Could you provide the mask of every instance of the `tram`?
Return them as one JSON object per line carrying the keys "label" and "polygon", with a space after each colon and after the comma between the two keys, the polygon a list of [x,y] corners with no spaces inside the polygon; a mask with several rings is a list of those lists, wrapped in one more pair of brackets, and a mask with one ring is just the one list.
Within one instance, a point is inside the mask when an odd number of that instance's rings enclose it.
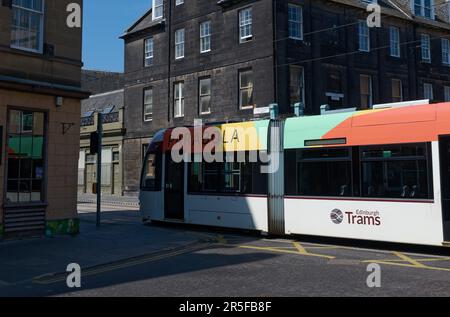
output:
{"label": "tram", "polygon": [[[294,234],[438,246],[449,245],[450,237],[450,103],[429,104],[425,101],[421,103],[402,103],[377,106],[370,110],[333,112],[321,115],[225,124],[214,126],[220,133],[221,150],[214,150],[214,155],[224,158],[220,161],[207,160],[202,155],[212,138],[202,136],[200,149],[184,152],[182,161],[175,160],[173,154],[177,141],[186,144],[194,141],[177,136],[174,128],[161,131],[154,136],[146,154],[141,177],[140,210],[144,221],[171,222],[251,230],[280,235]],[[265,168],[271,164],[277,168]],[[195,128],[188,129],[192,134]],[[245,160],[235,159],[239,156]]]}

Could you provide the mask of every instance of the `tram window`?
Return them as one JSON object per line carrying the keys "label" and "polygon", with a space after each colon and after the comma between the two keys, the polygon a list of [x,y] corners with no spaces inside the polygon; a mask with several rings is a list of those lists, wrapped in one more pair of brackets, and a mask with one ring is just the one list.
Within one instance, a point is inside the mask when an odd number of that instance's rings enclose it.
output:
{"label": "tram window", "polygon": [[191,163],[189,169],[189,192],[194,193],[209,193],[242,194],[267,194],[267,174],[261,174],[261,163],[257,162],[250,162],[250,156],[247,151],[245,154],[245,162],[241,162],[237,159],[241,157],[235,153],[233,159],[227,157],[228,162],[200,163]]}
{"label": "tram window", "polygon": [[311,149],[299,151],[300,157],[302,159],[318,159],[316,160],[325,159],[341,159],[348,160],[349,158],[349,152],[348,148],[339,148],[337,149]]}
{"label": "tram window", "polygon": [[223,163],[215,162],[211,163],[205,163],[203,166],[203,190],[209,192],[207,191],[212,191],[216,192],[219,191],[220,187],[219,175],[223,165]]}
{"label": "tram window", "polygon": [[241,173],[241,163],[235,162],[227,162],[225,163],[224,164],[223,175],[224,187],[224,191],[229,192],[238,192],[240,191]]}
{"label": "tram window", "polygon": [[188,187],[190,192],[198,192],[202,191],[203,187],[203,164],[200,162],[194,162],[189,165],[190,174],[189,172],[189,182]]}
{"label": "tram window", "polygon": [[301,163],[298,170],[299,176],[298,175],[299,183],[299,194],[307,196],[337,196],[348,197],[352,195],[351,170],[351,161],[347,162],[313,162]]}
{"label": "tram window", "polygon": [[385,146],[363,148],[361,153],[362,167],[361,173],[362,183],[362,193],[364,197],[387,198],[414,199],[426,199],[432,196],[429,184],[430,180],[427,178],[432,175],[429,173],[426,154],[427,150],[425,144],[415,144],[413,145]]}
{"label": "tram window", "polygon": [[145,159],[141,185],[142,190],[153,191],[161,191],[161,178],[162,156],[160,153],[156,154],[151,154],[149,153]]}
{"label": "tram window", "polygon": [[362,159],[377,158],[388,158],[411,157],[420,157],[425,158],[426,149],[423,144],[414,144],[412,145],[402,145],[394,146],[390,145],[373,147],[364,148],[362,152]]}
{"label": "tram window", "polygon": [[338,149],[311,149],[287,151],[285,169],[291,171],[296,170],[296,173],[286,173],[286,181],[285,186],[287,195],[316,196],[343,197],[347,197],[352,196],[353,191],[352,184],[352,163],[349,148],[340,148]]}

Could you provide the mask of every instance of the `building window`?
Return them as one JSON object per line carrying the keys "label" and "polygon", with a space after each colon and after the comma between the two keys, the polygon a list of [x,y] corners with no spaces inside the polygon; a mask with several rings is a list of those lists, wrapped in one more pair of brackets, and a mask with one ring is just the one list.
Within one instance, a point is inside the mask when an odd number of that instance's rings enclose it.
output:
{"label": "building window", "polygon": [[343,107],[344,95],[342,85],[343,80],[342,79],[342,74],[340,70],[328,69],[326,76],[326,92],[327,102],[331,109],[338,109]]}
{"label": "building window", "polygon": [[17,0],[12,0],[12,24],[11,47],[23,50],[42,53],[43,49],[43,39],[44,17],[44,0],[25,1]]}
{"label": "building window", "polygon": [[180,29],[175,31],[175,59],[180,59],[184,58],[185,48],[185,31],[184,29]]}
{"label": "building window", "polygon": [[289,37],[293,39],[302,40],[303,38],[303,14],[302,7],[297,5],[289,4],[288,7],[288,19]]}
{"label": "building window", "polygon": [[372,87],[372,80],[371,76],[365,75],[360,75],[360,87],[361,105],[361,109],[366,109],[371,108],[373,104]]}
{"label": "building window", "polygon": [[184,0],[176,0],[175,3],[176,6],[184,4]]}
{"label": "building window", "polygon": [[290,103],[293,107],[296,103],[303,103],[304,106],[305,104],[305,98],[304,75],[304,71],[303,67],[292,65],[291,64],[289,68],[290,72]]}
{"label": "building window", "polygon": [[414,3],[414,13],[415,15],[425,17],[430,19],[434,19],[434,1],[432,0],[412,0]]}
{"label": "building window", "polygon": [[240,11],[239,12],[239,23],[240,39],[240,43],[242,43],[247,42],[252,40],[252,8],[247,8]]}
{"label": "building window", "polygon": [[422,61],[425,62],[431,62],[430,42],[430,36],[426,34],[422,34],[421,37],[421,53]]}
{"label": "building window", "polygon": [[369,52],[370,50],[370,33],[369,28],[366,21],[360,21],[359,24],[358,32],[359,38],[359,49],[360,51]]}
{"label": "building window", "polygon": [[96,162],[96,155],[94,154],[90,154],[86,153],[86,159],[85,157],[86,164],[95,164]]}
{"label": "building window", "polygon": [[441,40],[442,46],[442,63],[446,65],[450,65],[450,40],[448,39],[443,39]]}
{"label": "building window", "polygon": [[144,107],[143,105],[144,110],[143,115],[144,121],[149,122],[147,121],[152,121],[153,117],[153,89],[151,88],[149,88],[144,90]]}
{"label": "building window", "polygon": [[184,82],[179,82],[174,84],[174,117],[176,118],[185,116],[184,115]]}
{"label": "building window", "polygon": [[211,112],[211,78],[204,78],[199,80],[199,110],[200,114],[207,114]]}
{"label": "building window", "polygon": [[153,18],[152,19],[154,20],[163,18],[164,12],[164,4],[163,0],[153,0],[153,6],[152,10],[153,14]]}
{"label": "building window", "polygon": [[239,72],[239,101],[240,109],[252,108],[254,107],[253,94],[253,72],[250,68],[249,70],[243,70]]}
{"label": "building window", "polygon": [[145,41],[145,67],[153,65],[153,38],[147,38]]}
{"label": "building window", "polygon": [[200,51],[201,53],[205,53],[211,51],[211,21],[207,21],[200,24]]}
{"label": "building window", "polygon": [[19,203],[42,202],[44,198],[45,162],[44,158],[45,138],[45,114],[40,112],[25,111],[17,110],[9,110],[8,115],[9,119],[8,123],[7,174],[7,180],[6,199],[8,203]]}
{"label": "building window", "polygon": [[429,83],[424,83],[423,86],[423,92],[424,98],[430,100],[431,102],[434,98],[433,87],[433,85]]}
{"label": "building window", "polygon": [[402,81],[398,79],[392,79],[392,101],[395,102],[402,102],[403,100],[403,94]]}
{"label": "building window", "polygon": [[450,86],[444,86],[444,101],[446,102],[450,102]]}
{"label": "building window", "polygon": [[400,57],[400,31],[398,27],[391,26],[389,30],[390,30],[390,55],[393,57]]}
{"label": "building window", "polygon": [[112,161],[115,163],[119,163],[120,161],[120,153],[119,148],[113,148],[112,157]]}

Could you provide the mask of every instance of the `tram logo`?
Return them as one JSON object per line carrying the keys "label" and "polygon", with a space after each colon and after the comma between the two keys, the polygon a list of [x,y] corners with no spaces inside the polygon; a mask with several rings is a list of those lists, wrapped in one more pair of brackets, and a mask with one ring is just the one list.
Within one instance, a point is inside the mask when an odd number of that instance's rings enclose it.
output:
{"label": "tram logo", "polygon": [[330,215],[331,221],[335,224],[340,224],[344,222],[344,219],[347,224],[354,225],[380,226],[382,224],[380,212],[376,211],[361,210],[359,209],[355,211],[349,211],[343,212],[337,209],[332,210]]}
{"label": "tram logo", "polygon": [[336,224],[341,224],[343,222],[344,216],[343,212],[342,211],[338,209],[334,209],[331,213],[330,217],[331,217],[332,222]]}

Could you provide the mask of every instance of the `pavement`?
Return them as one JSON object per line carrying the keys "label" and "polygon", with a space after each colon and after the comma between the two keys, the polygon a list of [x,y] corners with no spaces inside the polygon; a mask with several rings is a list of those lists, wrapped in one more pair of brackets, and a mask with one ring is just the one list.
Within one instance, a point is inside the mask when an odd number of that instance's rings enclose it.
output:
{"label": "pavement", "polygon": [[[138,197],[130,196],[122,196],[106,195],[102,195],[102,204],[109,206],[116,206],[136,208],[139,207],[139,201]],[[97,198],[95,194],[78,193],[78,204],[92,204],[96,203]]]}
{"label": "pavement", "polygon": [[[0,243],[0,296],[205,296],[235,297],[306,296],[450,296],[450,253],[448,249],[422,249],[412,251],[400,246],[363,247],[359,242],[343,244],[337,241],[322,242],[304,238],[266,238],[253,234],[206,228],[197,228],[178,226],[143,225],[137,210],[122,210],[117,206],[104,206],[102,228],[95,228],[95,205],[80,204],[81,234],[75,237],[63,237],[6,241]],[[81,267],[82,287],[78,289],[69,289],[66,283],[66,268],[69,263],[78,263]],[[381,287],[369,288],[367,282],[369,274],[368,265],[379,265]]]}

